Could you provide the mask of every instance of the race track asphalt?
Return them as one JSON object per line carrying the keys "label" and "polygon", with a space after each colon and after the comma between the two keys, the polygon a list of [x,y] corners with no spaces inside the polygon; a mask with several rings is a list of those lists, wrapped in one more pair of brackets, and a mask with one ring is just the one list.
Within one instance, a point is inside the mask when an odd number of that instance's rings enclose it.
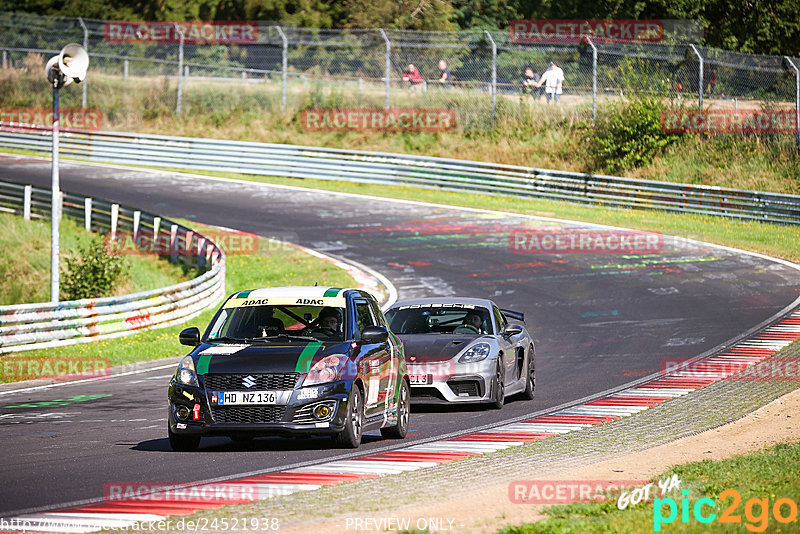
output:
{"label": "race track asphalt", "polygon": [[[573,235],[587,227],[506,214],[488,213],[277,186],[205,179],[193,176],[61,162],[61,189],[118,202],[169,217],[179,217],[278,238],[359,262],[385,274],[397,287],[400,298],[437,295],[487,296],[504,308],[522,311],[537,344],[537,398],[531,402],[511,398],[503,410],[416,408],[411,419],[412,432],[404,443],[368,436],[360,452],[392,447],[529,414],[615,387],[658,370],[666,359],[693,357],[733,338],[776,314],[800,295],[800,273],[790,266],[739,252],[662,237],[656,251],[650,254],[590,253],[537,254],[513,249],[515,231],[530,245],[530,235]],[[292,465],[332,459],[352,452],[331,449],[329,439],[258,439],[248,444],[236,444],[225,438],[205,439],[197,453],[171,453],[166,437],[166,388],[172,366],[139,374],[0,395],[0,515],[102,497],[105,484],[122,481],[181,482],[233,476],[245,472],[276,470]],[[44,187],[50,184],[49,161],[0,155],[0,179]]]}

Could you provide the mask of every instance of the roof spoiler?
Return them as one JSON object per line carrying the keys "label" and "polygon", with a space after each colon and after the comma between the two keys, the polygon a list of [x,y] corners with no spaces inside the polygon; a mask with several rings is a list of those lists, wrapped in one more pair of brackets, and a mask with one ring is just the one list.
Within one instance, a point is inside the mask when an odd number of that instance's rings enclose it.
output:
{"label": "roof spoiler", "polygon": [[501,313],[507,317],[513,319],[523,322],[525,322],[524,315],[524,313],[514,311],[505,309],[500,309]]}

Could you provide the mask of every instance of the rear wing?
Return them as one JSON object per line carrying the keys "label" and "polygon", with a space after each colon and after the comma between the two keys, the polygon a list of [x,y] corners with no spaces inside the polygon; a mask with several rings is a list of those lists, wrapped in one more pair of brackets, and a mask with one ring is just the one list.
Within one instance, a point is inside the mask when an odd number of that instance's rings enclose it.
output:
{"label": "rear wing", "polygon": [[500,309],[501,313],[508,318],[509,318],[523,322],[525,322],[524,313],[520,312],[512,311],[513,310]]}

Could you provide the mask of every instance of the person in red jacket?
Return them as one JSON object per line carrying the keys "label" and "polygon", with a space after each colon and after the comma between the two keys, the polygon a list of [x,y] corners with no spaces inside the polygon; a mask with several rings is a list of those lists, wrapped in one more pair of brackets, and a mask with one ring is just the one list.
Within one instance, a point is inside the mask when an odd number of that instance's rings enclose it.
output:
{"label": "person in red jacket", "polygon": [[423,83],[423,79],[419,71],[413,64],[409,64],[407,70],[403,74],[401,79],[404,81],[408,81],[412,86],[419,85]]}

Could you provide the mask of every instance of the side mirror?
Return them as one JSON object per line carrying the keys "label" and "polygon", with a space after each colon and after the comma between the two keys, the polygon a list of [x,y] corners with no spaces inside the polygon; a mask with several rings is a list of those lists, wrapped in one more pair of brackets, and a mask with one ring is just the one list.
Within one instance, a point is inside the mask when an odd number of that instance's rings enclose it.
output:
{"label": "side mirror", "polygon": [[179,339],[181,344],[196,347],[200,342],[200,333],[198,327],[189,327],[180,332]]}
{"label": "side mirror", "polygon": [[362,341],[369,344],[376,343],[382,343],[388,341],[388,331],[385,327],[381,326],[369,326],[364,328],[361,334]]}
{"label": "side mirror", "polygon": [[509,337],[523,333],[523,326],[516,324],[508,324],[503,332],[504,337]]}

